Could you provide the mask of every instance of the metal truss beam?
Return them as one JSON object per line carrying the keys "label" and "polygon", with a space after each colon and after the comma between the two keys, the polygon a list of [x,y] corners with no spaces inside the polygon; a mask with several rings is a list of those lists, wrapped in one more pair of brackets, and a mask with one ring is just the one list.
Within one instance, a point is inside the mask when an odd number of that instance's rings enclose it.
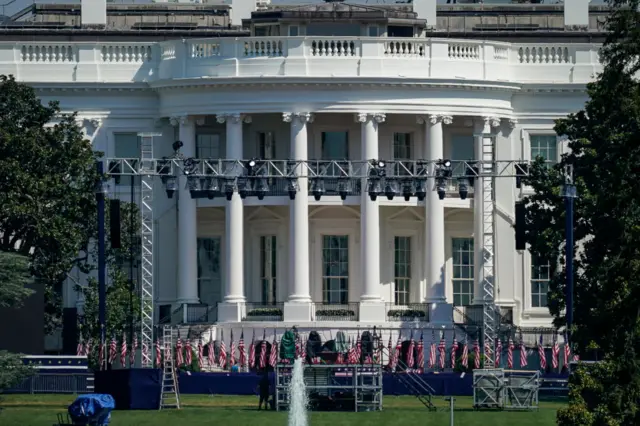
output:
{"label": "metal truss beam", "polygon": [[[107,174],[112,176],[123,175],[141,175],[172,176],[185,175],[205,178],[235,178],[248,175],[248,162],[257,161],[252,171],[252,175],[267,178],[307,178],[311,179],[336,178],[349,178],[358,179],[370,177],[370,173],[376,160],[357,161],[314,160],[304,161],[282,160],[246,160],[204,159],[145,159],[143,163],[139,159],[107,158]],[[529,176],[529,163],[517,160],[498,161],[451,161],[449,180],[464,177],[473,178],[484,177],[518,177],[523,178]],[[429,170],[436,170],[435,165],[440,165],[442,161],[384,161],[386,177],[399,179],[436,177]]]}

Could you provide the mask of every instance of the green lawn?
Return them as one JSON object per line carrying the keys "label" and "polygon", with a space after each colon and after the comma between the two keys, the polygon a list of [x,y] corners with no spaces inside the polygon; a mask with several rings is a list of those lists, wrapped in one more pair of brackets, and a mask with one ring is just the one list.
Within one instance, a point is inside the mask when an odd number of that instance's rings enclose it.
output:
{"label": "green lawn", "polygon": [[[184,395],[182,399],[183,410],[168,411],[116,411],[112,416],[112,426],[156,426],[160,425],[181,426],[210,425],[225,421],[234,426],[257,424],[261,426],[286,426],[287,413],[256,411],[257,399],[252,397],[208,396]],[[384,411],[367,413],[311,413],[310,426],[351,426],[369,424],[378,426],[393,425],[449,425],[448,403],[441,398],[434,399],[440,409],[436,412],[428,412],[414,397],[385,397],[384,402]],[[5,395],[0,403],[0,426],[53,426],[56,422],[56,413],[66,413],[66,408],[76,397],[68,395]],[[542,402],[539,411],[527,412],[509,412],[475,411],[471,409],[472,399],[467,397],[459,397],[456,402],[455,425],[466,426],[516,426],[551,425],[555,424],[555,411],[563,404]]]}

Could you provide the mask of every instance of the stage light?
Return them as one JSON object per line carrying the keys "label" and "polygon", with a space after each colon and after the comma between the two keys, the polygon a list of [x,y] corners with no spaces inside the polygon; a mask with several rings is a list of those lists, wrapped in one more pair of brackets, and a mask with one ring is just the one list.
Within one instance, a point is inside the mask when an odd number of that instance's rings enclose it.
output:
{"label": "stage light", "polygon": [[299,186],[298,188],[297,178],[288,178],[288,185],[287,189],[290,200],[294,200],[296,196],[297,190],[298,192]]}
{"label": "stage light", "polygon": [[199,163],[199,161],[193,158],[188,158],[184,160],[183,167],[183,173],[188,176],[193,174],[197,171],[197,167]]}
{"label": "stage light", "polygon": [[372,201],[375,201],[380,193],[382,193],[382,189],[381,185],[380,180],[379,178],[375,178],[371,179],[371,177],[368,182],[368,187],[367,191]]}
{"label": "stage light", "polygon": [[317,179],[312,179],[311,184],[311,191],[316,201],[319,201],[324,193],[325,193],[325,185],[323,180],[319,179],[315,178]]}
{"label": "stage light", "polygon": [[201,190],[201,184],[200,179],[196,176],[188,176],[187,179],[187,186],[190,193],[192,199],[198,198],[198,196]]}
{"label": "stage light", "polygon": [[173,196],[177,189],[177,178],[174,176],[167,176],[162,178],[167,196],[170,200]]}
{"label": "stage light", "polygon": [[520,189],[522,186],[522,178],[528,176],[530,168],[529,169],[529,164],[525,163],[517,163],[516,165],[515,163],[516,184],[516,188]]}
{"label": "stage light", "polygon": [[464,177],[459,177],[458,180],[458,191],[461,199],[464,200],[467,198],[468,192],[468,178]]}
{"label": "stage light", "polygon": [[446,193],[446,180],[438,179],[436,181],[436,191],[438,195],[440,200],[444,200]]}
{"label": "stage light", "polygon": [[351,184],[348,178],[343,177],[338,179],[338,184],[337,186],[338,192],[342,200],[346,200],[347,195],[352,192],[351,191]]}
{"label": "stage light", "polygon": [[443,160],[439,160],[436,165],[436,174],[437,176],[439,171],[440,172],[440,176],[446,178],[451,178],[452,176],[452,164],[450,160],[446,159]]}
{"label": "stage light", "polygon": [[238,180],[238,192],[241,198],[244,199],[247,197],[252,190],[251,183],[249,179],[245,178],[242,178]]}
{"label": "stage light", "polygon": [[226,199],[229,201],[231,200],[234,192],[236,188],[236,179],[232,178],[225,178],[224,181],[224,191]]}
{"label": "stage light", "polygon": [[248,163],[248,166],[252,168],[256,166],[256,161],[255,159],[251,159]]}
{"label": "stage light", "polygon": [[474,187],[475,183],[475,179],[478,175],[478,167],[476,166],[467,166],[466,169],[465,175],[466,175],[468,179],[467,180],[469,187]]}
{"label": "stage light", "polygon": [[404,197],[405,201],[409,201],[410,199],[414,194],[415,190],[415,186],[411,180],[404,180],[402,186],[402,194]]}
{"label": "stage light", "polygon": [[385,186],[385,190],[384,192],[388,200],[393,200],[393,199],[398,192],[398,186],[396,181],[392,179],[386,179]]}
{"label": "stage light", "polygon": [[205,183],[205,189],[207,193],[207,198],[211,200],[214,199],[215,193],[219,191],[219,188],[217,179],[211,178],[206,178]]}
{"label": "stage light", "polygon": [[182,141],[178,140],[172,144],[173,151],[177,153],[184,145]]}

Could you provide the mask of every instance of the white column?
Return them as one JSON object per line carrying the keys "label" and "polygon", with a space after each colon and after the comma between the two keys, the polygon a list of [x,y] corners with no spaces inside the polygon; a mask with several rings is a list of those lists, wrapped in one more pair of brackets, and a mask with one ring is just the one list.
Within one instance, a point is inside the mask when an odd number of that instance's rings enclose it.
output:
{"label": "white column", "polygon": [[[178,277],[177,302],[181,304],[194,303],[199,303],[197,273],[197,207],[196,200],[191,198],[187,185],[187,178],[183,175],[179,175],[177,209],[178,222]],[[187,158],[194,158],[196,154],[196,147],[195,122],[192,116],[171,117],[171,124],[179,126],[179,139],[183,144],[180,152]]]}
{"label": "white column", "polygon": [[[484,216],[483,205],[484,195],[483,184],[481,178],[477,178],[474,187],[474,279],[474,304],[482,304],[484,299],[483,288],[484,272],[483,268],[485,256],[483,236],[484,234]],[[474,141],[475,157],[476,161],[493,161],[493,142],[492,138],[488,137],[492,132],[492,128],[500,126],[500,120],[495,117],[483,117],[475,120],[474,124],[475,132]]]}
{"label": "white column", "polygon": [[[442,303],[446,302],[445,279],[445,236],[444,203],[433,189],[435,183],[431,178],[427,184],[427,194],[425,200],[425,253],[426,302],[431,303]],[[425,125],[424,132],[425,137],[424,146],[425,160],[430,161],[444,160],[443,124],[452,124],[452,116],[437,114],[432,114],[425,117],[417,117],[418,123]],[[431,164],[430,175],[434,175],[435,164]]]}
{"label": "white column", "polygon": [[[384,304],[380,295],[380,218],[378,201],[372,201],[366,190],[366,179],[363,179],[361,201],[361,233],[360,237],[361,247],[361,266],[362,288],[360,308],[360,321],[383,321],[385,316]],[[361,157],[363,161],[378,159],[379,148],[378,131],[379,124],[385,122],[386,114],[376,113],[358,113],[355,120],[361,124]]]}
{"label": "white column", "polygon": [[[240,306],[245,300],[244,291],[244,220],[243,201],[235,191],[230,200],[226,202],[225,221],[225,239],[226,261],[225,288],[224,301],[221,305],[218,313],[220,321],[240,321],[242,314]],[[219,123],[226,123],[226,160],[243,160],[243,122],[250,122],[250,117],[235,113],[231,114],[218,114],[216,118]]]}
{"label": "white column", "polygon": [[[290,201],[289,254],[289,293],[284,308],[284,321],[311,321],[310,273],[309,264],[310,260],[309,251],[309,227],[308,180],[303,178],[298,180],[298,189],[295,199]],[[283,113],[283,121],[290,123],[291,160],[308,161],[308,123],[313,122],[313,114],[305,112],[299,113]],[[307,170],[305,166],[301,165],[295,171],[298,176],[307,176]]]}

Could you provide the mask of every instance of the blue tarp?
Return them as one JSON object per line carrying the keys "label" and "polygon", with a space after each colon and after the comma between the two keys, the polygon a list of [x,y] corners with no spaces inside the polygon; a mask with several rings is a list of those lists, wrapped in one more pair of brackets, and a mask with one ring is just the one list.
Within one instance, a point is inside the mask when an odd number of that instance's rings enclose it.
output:
{"label": "blue tarp", "polygon": [[69,414],[74,423],[100,426],[109,424],[111,411],[115,408],[115,402],[112,396],[107,394],[86,394],[78,397],[68,408]]}

